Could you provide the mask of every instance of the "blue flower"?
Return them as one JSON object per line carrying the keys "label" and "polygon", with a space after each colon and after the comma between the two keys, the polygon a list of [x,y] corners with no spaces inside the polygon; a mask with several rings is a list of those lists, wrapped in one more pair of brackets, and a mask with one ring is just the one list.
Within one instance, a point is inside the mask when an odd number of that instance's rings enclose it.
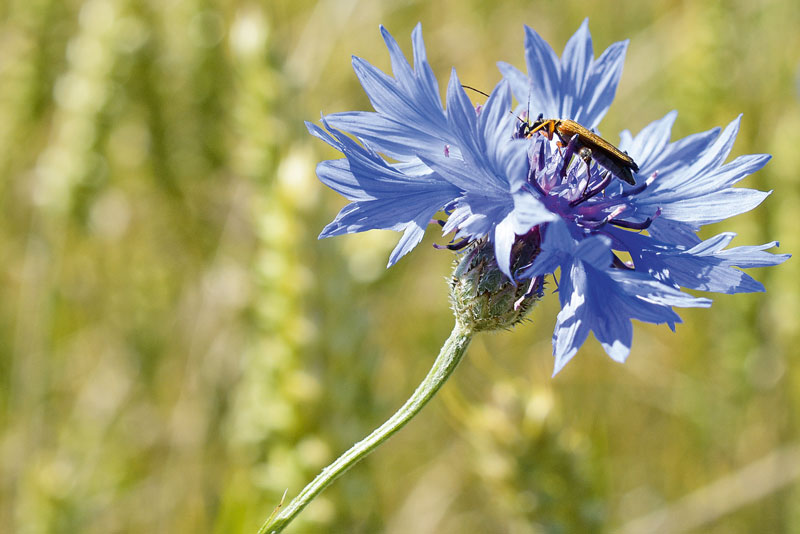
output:
{"label": "blue flower", "polygon": [[643,129],[636,137],[623,131],[619,147],[638,163],[635,185],[618,180],[597,154],[586,153],[577,136],[559,140],[535,133],[511,111],[513,93],[519,105],[550,118],[572,120],[594,130],[609,108],[620,77],[627,43],[615,43],[595,60],[586,21],[568,43],[561,60],[533,29],[525,27],[527,75],[505,63],[498,63],[503,77],[482,106],[473,107],[454,70],[451,74],[443,107],[435,76],[427,62],[420,25],[412,32],[414,62],[409,65],[390,33],[380,28],[391,57],[393,78],[358,57],[353,59],[354,68],[375,110],[338,113],[322,117],[324,129],[306,122],[310,132],[343,153],[343,159],[320,162],[316,173],[324,183],[351,201],[321,233],[320,238],[372,229],[391,229],[405,232],[389,259],[390,266],[419,243],[427,226],[438,213],[444,213],[443,232],[454,236],[449,247],[455,250],[476,244],[492,246],[499,270],[514,283],[529,285],[531,294],[540,291],[543,277],[557,274],[561,307],[553,337],[555,374],[574,356],[591,331],[612,359],[623,362],[632,348],[632,319],[675,326],[681,320],[672,307],[708,307],[712,301],[681,292],[683,288],[724,293],[763,291],[763,286],[739,269],[777,265],[790,257],[764,252],[778,243],[725,249],[735,235],[727,232],[702,241],[697,234],[701,227],[756,208],[770,193],[732,186],[767,163],[768,155],[745,155],[725,164],[739,127],[739,118],[726,126],[669,143],[674,111]]}
{"label": "blue flower", "polygon": [[607,111],[614,97],[621,73],[628,41],[619,42],[610,46],[598,59],[594,61],[592,43],[587,19],[568,42],[560,61],[550,46],[531,28],[525,26],[525,54],[528,72],[527,76],[507,63],[499,62],[498,66],[505,79],[511,83],[514,94],[520,103],[530,102],[530,109],[547,117],[572,119],[590,129],[596,128]]}

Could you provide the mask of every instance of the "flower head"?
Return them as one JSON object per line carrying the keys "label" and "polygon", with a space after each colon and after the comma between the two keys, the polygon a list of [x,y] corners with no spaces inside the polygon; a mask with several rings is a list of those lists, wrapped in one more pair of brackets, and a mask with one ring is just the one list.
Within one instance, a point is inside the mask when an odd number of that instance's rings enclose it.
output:
{"label": "flower head", "polygon": [[591,331],[613,360],[625,361],[632,345],[632,319],[673,326],[681,320],[672,307],[708,307],[711,301],[681,292],[682,288],[729,293],[763,291],[763,286],[738,269],[775,265],[790,257],[764,252],[778,243],[725,249],[735,235],[727,232],[703,241],[696,235],[701,227],[747,211],[759,205],[769,193],[731,186],[767,164],[769,155],[745,155],[725,164],[740,125],[738,117],[722,131],[715,129],[669,143],[675,112],[649,125],[635,136],[623,131],[618,151],[637,163],[628,167],[637,174],[624,179],[604,148],[568,131],[540,135],[511,111],[513,94],[524,109],[551,119],[553,128],[568,119],[592,132],[608,110],[618,84],[627,43],[615,43],[595,60],[586,21],[568,43],[561,59],[532,29],[525,27],[527,75],[505,63],[498,64],[503,77],[481,107],[472,105],[454,70],[447,87],[446,106],[442,106],[437,82],[427,61],[420,25],[413,30],[414,60],[410,65],[389,33],[380,28],[392,59],[393,78],[358,57],[353,59],[354,68],[375,110],[339,113],[322,117],[323,128],[307,123],[310,132],[344,153],[343,159],[320,162],[316,171],[322,182],[351,200],[319,237],[377,229],[391,229],[405,232],[389,259],[390,266],[419,243],[426,228],[438,212],[444,212],[443,232],[454,236],[449,248],[492,248],[497,269],[514,285],[530,288],[527,295],[540,298],[543,278],[559,273],[558,290],[561,306],[553,338],[556,373],[573,357]]}

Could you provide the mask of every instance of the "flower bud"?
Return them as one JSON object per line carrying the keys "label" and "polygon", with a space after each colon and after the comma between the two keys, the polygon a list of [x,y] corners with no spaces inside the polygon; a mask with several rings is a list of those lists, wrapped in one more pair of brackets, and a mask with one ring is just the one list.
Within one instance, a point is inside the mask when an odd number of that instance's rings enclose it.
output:
{"label": "flower bud", "polygon": [[[507,277],[500,269],[495,258],[494,245],[486,240],[480,240],[464,253],[454,267],[451,283],[450,295],[453,311],[458,321],[475,332],[510,328],[523,320],[534,305],[543,295],[543,285],[541,277],[521,283],[516,283]],[[512,272],[518,266],[533,260],[538,252],[538,245],[532,245],[522,240],[518,240],[512,253]]]}

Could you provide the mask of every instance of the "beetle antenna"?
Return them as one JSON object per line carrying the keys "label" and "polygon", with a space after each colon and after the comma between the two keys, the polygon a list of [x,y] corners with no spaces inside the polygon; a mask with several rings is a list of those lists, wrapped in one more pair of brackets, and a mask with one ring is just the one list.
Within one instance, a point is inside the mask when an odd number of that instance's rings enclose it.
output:
{"label": "beetle antenna", "polygon": [[462,84],[461,86],[462,88],[474,91],[487,97],[487,98],[491,96],[490,95],[483,91],[476,88],[472,87],[471,86]]}
{"label": "beetle antenna", "polygon": [[[525,120],[521,117],[515,114],[513,110],[509,110],[509,113],[513,115],[519,122],[524,124],[523,128],[526,133],[522,136],[525,137],[530,133],[527,129],[528,120],[529,116],[530,102],[530,97],[529,95],[528,108],[525,116]],[[489,98],[491,96],[485,92],[481,90],[465,84],[463,84],[460,86],[464,89],[470,90],[476,92]],[[540,113],[540,120],[543,116]]]}

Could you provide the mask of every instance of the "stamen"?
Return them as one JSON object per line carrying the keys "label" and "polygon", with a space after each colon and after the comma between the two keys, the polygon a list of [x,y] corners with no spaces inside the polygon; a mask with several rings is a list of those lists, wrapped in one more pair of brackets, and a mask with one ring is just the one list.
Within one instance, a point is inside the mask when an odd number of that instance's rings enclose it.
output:
{"label": "stamen", "polygon": [[616,219],[609,219],[608,222],[616,226],[623,228],[639,230],[643,230],[648,228],[652,224],[652,220],[649,216],[645,221],[641,222],[635,222]]}
{"label": "stamen", "polygon": [[530,284],[525,294],[514,303],[514,310],[518,310],[524,300],[532,295],[536,292],[540,292],[543,285],[543,276],[539,275],[531,279]]}
{"label": "stamen", "polygon": [[457,251],[462,249],[471,243],[468,238],[465,238],[460,241],[456,243],[452,243],[447,245],[441,245],[434,243],[433,247],[439,250],[443,250],[445,249],[453,251]]}
{"label": "stamen", "polygon": [[654,182],[658,175],[658,171],[655,171],[645,182],[640,185],[625,190],[621,193],[620,197],[626,197],[639,194],[643,191],[650,185]]}
{"label": "stamen", "polygon": [[563,161],[561,171],[561,177],[563,181],[566,177],[566,174],[570,163],[575,153],[578,142],[578,136],[576,135],[571,138],[566,147],[563,156]]}
{"label": "stamen", "polygon": [[583,219],[580,224],[585,227],[595,229],[600,227],[606,224],[610,221],[614,219],[623,212],[626,210],[625,206],[618,206],[609,214],[601,220]]}
{"label": "stamen", "polygon": [[656,212],[652,217],[648,217],[645,221],[641,222],[634,222],[622,220],[614,219],[610,219],[609,222],[614,225],[619,227],[638,230],[645,230],[651,225],[653,221],[661,215],[661,208],[659,207]]}
{"label": "stamen", "polygon": [[546,152],[545,145],[543,142],[539,144],[539,154],[538,169],[539,171],[543,170],[546,164]]}
{"label": "stamen", "polygon": [[607,171],[601,175],[603,177],[601,181],[591,189],[587,191],[584,191],[583,195],[579,198],[574,200],[569,203],[570,207],[574,207],[592,198],[605,189],[613,180],[613,175],[608,171]]}
{"label": "stamen", "polygon": [[548,196],[537,180],[536,175],[543,170],[545,163],[544,143],[540,143],[538,147],[538,153],[532,154],[529,158],[529,167],[527,179],[527,182],[533,186],[537,192],[544,196]]}

